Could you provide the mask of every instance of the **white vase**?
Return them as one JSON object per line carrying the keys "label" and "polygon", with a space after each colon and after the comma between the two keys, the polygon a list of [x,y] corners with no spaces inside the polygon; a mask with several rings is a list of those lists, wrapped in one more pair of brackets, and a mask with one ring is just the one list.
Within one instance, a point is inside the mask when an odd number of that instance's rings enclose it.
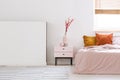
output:
{"label": "white vase", "polygon": [[63,37],[63,45],[64,47],[68,46],[67,34],[66,36],[66,33]]}

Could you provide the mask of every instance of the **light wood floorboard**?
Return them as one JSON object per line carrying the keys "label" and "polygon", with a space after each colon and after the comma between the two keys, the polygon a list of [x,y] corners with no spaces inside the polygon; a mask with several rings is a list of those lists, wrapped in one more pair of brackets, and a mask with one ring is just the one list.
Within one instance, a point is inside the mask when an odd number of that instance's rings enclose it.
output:
{"label": "light wood floorboard", "polygon": [[73,71],[73,66],[44,66],[42,67],[0,67],[0,80],[120,80],[120,75],[86,75],[74,74]]}

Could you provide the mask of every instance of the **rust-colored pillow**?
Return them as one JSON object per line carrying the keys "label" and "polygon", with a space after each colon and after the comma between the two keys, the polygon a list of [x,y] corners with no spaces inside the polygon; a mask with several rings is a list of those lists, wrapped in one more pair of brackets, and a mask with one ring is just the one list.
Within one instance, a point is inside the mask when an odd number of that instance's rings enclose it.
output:
{"label": "rust-colored pillow", "polygon": [[84,35],[83,37],[84,41],[84,46],[94,46],[96,42],[95,37],[96,36],[88,36]]}
{"label": "rust-colored pillow", "polygon": [[107,34],[102,34],[96,33],[96,45],[101,45],[108,44],[112,44],[113,33]]}

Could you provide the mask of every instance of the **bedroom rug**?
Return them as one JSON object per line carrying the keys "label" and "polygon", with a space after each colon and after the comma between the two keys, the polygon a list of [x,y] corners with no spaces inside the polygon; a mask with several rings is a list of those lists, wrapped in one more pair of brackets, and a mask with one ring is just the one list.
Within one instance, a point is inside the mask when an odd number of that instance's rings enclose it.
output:
{"label": "bedroom rug", "polygon": [[68,66],[46,66],[44,67],[0,67],[0,80],[68,80],[69,78],[70,67]]}

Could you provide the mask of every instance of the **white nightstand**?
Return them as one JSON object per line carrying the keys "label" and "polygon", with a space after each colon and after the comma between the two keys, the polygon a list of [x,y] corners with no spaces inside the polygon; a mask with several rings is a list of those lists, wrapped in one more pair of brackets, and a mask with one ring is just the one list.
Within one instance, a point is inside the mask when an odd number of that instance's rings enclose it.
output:
{"label": "white nightstand", "polygon": [[54,53],[55,61],[55,65],[57,65],[57,59],[70,59],[70,63],[72,66],[73,53],[73,47],[68,47],[70,46],[66,47],[62,47],[58,46],[59,47],[54,47]]}

